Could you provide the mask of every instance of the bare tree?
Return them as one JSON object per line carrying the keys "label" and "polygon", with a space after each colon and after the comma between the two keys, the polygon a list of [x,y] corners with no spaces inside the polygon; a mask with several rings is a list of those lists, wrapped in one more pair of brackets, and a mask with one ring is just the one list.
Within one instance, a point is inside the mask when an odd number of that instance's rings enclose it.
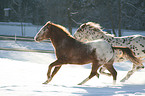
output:
{"label": "bare tree", "polygon": [[121,37],[122,36],[121,31],[121,17],[122,5],[121,0],[119,0],[118,7],[119,5],[119,15],[118,28],[118,36]]}

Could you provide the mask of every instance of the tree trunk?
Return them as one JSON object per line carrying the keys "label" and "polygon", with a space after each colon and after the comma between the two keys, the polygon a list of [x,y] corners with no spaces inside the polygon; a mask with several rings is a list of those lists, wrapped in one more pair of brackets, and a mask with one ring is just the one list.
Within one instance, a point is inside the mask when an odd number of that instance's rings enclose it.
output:
{"label": "tree trunk", "polygon": [[122,36],[121,31],[121,0],[119,0],[119,16],[118,29],[118,36],[121,37]]}
{"label": "tree trunk", "polygon": [[109,14],[110,12],[110,16],[112,28],[112,30],[115,37],[116,35],[114,24],[114,21],[112,13],[112,6],[110,2],[108,5],[108,7],[110,10]]}
{"label": "tree trunk", "polygon": [[68,23],[69,31],[72,35],[72,29],[71,22],[72,24],[71,20],[72,22],[71,17],[71,11],[69,7],[68,9]]}

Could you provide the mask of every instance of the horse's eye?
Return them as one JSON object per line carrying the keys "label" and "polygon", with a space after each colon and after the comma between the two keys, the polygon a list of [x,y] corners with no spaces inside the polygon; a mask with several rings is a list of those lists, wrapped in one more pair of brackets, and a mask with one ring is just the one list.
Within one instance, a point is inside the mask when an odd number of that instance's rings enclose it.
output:
{"label": "horse's eye", "polygon": [[81,27],[79,30],[78,28],[78,32],[82,31]]}
{"label": "horse's eye", "polygon": [[42,30],[44,31],[48,28],[46,27]]}

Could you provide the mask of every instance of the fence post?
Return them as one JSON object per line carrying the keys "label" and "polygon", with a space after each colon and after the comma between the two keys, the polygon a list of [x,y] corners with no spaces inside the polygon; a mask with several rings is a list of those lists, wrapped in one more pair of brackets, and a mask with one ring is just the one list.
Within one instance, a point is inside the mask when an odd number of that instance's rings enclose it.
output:
{"label": "fence post", "polygon": [[16,32],[15,34],[15,44],[16,42]]}
{"label": "fence post", "polygon": [[24,36],[24,32],[22,20],[21,21],[21,30],[22,36]]}

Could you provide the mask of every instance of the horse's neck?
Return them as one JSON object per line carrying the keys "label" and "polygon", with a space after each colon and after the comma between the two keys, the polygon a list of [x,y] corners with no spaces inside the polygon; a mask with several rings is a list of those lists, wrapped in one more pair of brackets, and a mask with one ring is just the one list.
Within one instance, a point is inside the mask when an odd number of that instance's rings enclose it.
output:
{"label": "horse's neck", "polygon": [[50,39],[52,43],[55,48],[55,49],[61,47],[62,45],[63,43],[64,45],[64,40],[67,40],[68,42],[69,38],[71,38],[68,34],[59,32],[54,32],[53,37],[52,35]]}

